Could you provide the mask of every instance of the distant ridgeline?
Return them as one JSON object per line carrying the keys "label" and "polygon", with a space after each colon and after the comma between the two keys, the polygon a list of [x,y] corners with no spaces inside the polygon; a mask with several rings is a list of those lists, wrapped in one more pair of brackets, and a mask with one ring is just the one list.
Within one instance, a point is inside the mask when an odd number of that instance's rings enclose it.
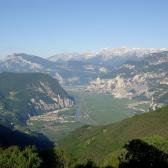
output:
{"label": "distant ridgeline", "polygon": [[88,91],[93,91],[112,94],[114,97],[119,98],[128,98],[132,99],[133,98],[137,98],[143,100],[151,100],[151,105],[150,105],[152,109],[156,109],[156,106],[161,106],[165,104],[168,104],[168,51],[163,51],[165,52],[156,53],[152,53],[144,57],[140,58],[137,60],[129,60],[123,64],[114,68],[108,73],[100,78],[98,78],[95,80],[90,82],[90,85],[85,89]]}
{"label": "distant ridgeline", "polygon": [[27,119],[31,116],[42,114],[47,112],[52,111],[66,107],[71,107],[74,103],[74,99],[68,95],[65,91],[60,85],[57,80],[53,78],[46,74],[36,73],[1,73],[0,76],[0,123],[10,126],[17,124],[19,125],[26,124]]}
{"label": "distant ridgeline", "polygon": [[[122,47],[120,48],[105,48],[98,51],[92,52],[87,51],[82,53],[59,53],[51,57],[47,58],[42,58],[38,56],[31,55],[23,53],[16,53],[9,55],[4,59],[0,60],[0,72],[38,72],[47,73],[54,77],[58,79],[60,83],[67,85],[86,85],[90,81],[95,79],[99,76],[108,76],[113,68],[121,65],[126,63],[126,61],[134,61],[149,57],[150,57],[151,53],[155,53],[160,56],[160,53],[168,51],[168,49],[164,48],[160,49],[148,48],[134,48]],[[129,66],[126,70],[126,72],[129,71]]]}

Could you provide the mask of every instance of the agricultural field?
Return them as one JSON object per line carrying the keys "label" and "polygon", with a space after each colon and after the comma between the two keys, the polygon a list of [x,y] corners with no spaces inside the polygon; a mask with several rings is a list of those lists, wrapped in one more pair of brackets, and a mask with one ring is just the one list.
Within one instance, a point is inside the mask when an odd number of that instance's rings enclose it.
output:
{"label": "agricultural field", "polygon": [[[117,122],[129,117],[130,117],[138,113],[142,113],[142,107],[145,111],[146,110],[148,106],[148,104],[143,105],[143,104],[138,105],[136,100],[122,99],[116,99],[114,98],[110,95],[104,95],[96,93],[85,92],[84,93],[83,88],[66,88],[70,95],[74,96],[76,101],[76,105],[72,108],[67,110],[61,111],[54,115],[57,115],[56,120],[53,120],[49,121],[48,119],[44,120],[45,116],[43,116],[43,120],[38,119],[29,121],[28,124],[31,130],[43,132],[46,135],[51,139],[55,141],[59,140],[64,137],[72,131],[82,126],[83,125],[106,125],[108,124]],[[141,110],[138,110],[138,106],[139,106],[140,106]],[[48,114],[45,118],[49,118]],[[55,114],[50,114],[53,115]]]}
{"label": "agricultural field", "polygon": [[51,140],[56,141],[57,141],[64,137],[70,132],[76,129],[77,128],[81,127],[83,124],[77,121],[76,122],[75,115],[76,111],[76,107],[72,107],[74,108],[68,109],[67,111],[59,112],[57,115],[63,120],[56,120],[48,121],[47,119],[45,120],[31,120],[27,123],[30,129],[34,131],[40,132],[42,133],[51,139]]}
{"label": "agricultural field", "polygon": [[87,121],[91,123],[89,124],[96,125],[104,125],[116,122],[128,117],[130,117],[133,115],[134,111],[135,110],[128,109],[128,105],[135,102],[135,101],[127,99],[115,99],[111,96],[109,95],[105,95],[93,93],[79,93],[78,96],[78,105],[79,107],[81,120]]}

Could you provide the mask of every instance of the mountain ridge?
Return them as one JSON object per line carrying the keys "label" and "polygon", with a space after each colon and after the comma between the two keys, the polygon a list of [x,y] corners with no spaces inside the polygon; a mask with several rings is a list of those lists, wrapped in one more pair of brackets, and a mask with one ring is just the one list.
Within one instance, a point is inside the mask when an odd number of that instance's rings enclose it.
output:
{"label": "mountain ridge", "polygon": [[138,98],[152,101],[151,104],[151,108],[155,109],[157,105],[162,106],[160,105],[167,104],[168,100],[166,96],[167,95],[168,83],[168,52],[165,51],[160,53],[155,53],[149,54],[151,55],[140,60],[129,61],[114,68],[113,69],[108,75],[101,78],[97,78],[96,80],[90,82],[90,83],[86,89],[86,91],[96,91],[98,92],[112,94],[114,97],[119,98]]}
{"label": "mountain ridge", "polygon": [[68,95],[65,91],[60,85],[57,80],[53,78],[46,74],[38,73],[11,73],[8,72],[0,74],[0,109],[1,123],[8,123],[9,125],[18,124],[26,124],[26,122],[29,118],[31,116],[42,114],[60,109],[66,107],[70,107],[74,105],[74,99]]}
{"label": "mountain ridge", "polygon": [[59,80],[60,83],[64,85],[85,85],[89,82],[95,79],[99,76],[104,76],[110,73],[112,69],[125,63],[129,61],[140,61],[151,56],[152,54],[156,53],[158,55],[164,51],[168,51],[167,48],[156,49],[152,48],[130,48],[124,47],[122,48],[105,48],[101,50],[96,52],[92,51],[81,53],[70,53],[57,54],[56,59],[48,58],[42,58],[38,56],[30,55],[23,53],[17,53],[10,55],[6,58],[0,61],[0,72],[40,72],[49,74],[53,77]]}
{"label": "mountain ridge", "polygon": [[102,57],[102,60],[107,60],[111,59],[116,56],[122,57],[125,56],[129,56],[133,55],[137,57],[142,57],[146,55],[146,54],[162,52],[163,51],[168,51],[168,49],[166,48],[134,48],[122,47],[120,48],[103,48],[97,51],[89,51],[81,52],[63,53],[59,53],[54,56],[49,57],[48,59],[52,61],[61,61],[67,60],[65,61],[74,60],[87,60],[91,59],[95,57]]}
{"label": "mountain ridge", "polygon": [[124,145],[126,143],[132,139],[142,138],[150,136],[161,136],[168,139],[167,129],[168,121],[167,123],[168,110],[168,106],[164,107],[160,108],[155,111],[153,111],[139,115],[136,115],[130,118],[124,120],[117,123],[111,124],[104,126],[85,126],[74,131],[69,135],[63,139],[58,143],[62,149],[66,151],[72,158],[82,161],[83,160],[92,159],[100,163],[113,152],[120,150]]}

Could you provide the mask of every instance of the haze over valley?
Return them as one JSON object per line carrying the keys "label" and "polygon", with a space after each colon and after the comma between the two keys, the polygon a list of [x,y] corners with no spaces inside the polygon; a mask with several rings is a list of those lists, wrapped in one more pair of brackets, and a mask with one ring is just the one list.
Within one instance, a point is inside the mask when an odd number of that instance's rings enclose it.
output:
{"label": "haze over valley", "polygon": [[[1,90],[4,86],[7,93],[3,94],[3,90],[1,94],[7,98],[7,103],[11,101],[13,110],[19,112],[15,108],[21,109],[25,106],[19,102],[19,106],[17,95],[29,92],[30,96],[26,95],[24,103],[29,104],[30,108],[25,117],[24,122],[27,128],[43,133],[55,140],[60,139],[56,134],[60,135],[64,131],[67,133],[82,125],[88,124],[91,125],[103,125],[113,123],[132,116],[136,114],[141,114],[150,110],[154,110],[159,107],[161,107],[168,103],[167,94],[168,96],[168,49],[164,48],[160,49],[134,48],[123,47],[121,48],[115,48],[103,49],[98,52],[86,53],[73,53],[59,54],[45,59],[41,57],[22,53],[16,53],[8,56],[1,60],[0,68],[2,81]],[[2,121],[17,128],[17,122],[9,121],[4,113],[5,118]],[[8,105],[5,105],[2,101],[2,110],[8,109]],[[20,87],[14,88],[15,85],[23,86],[24,90]],[[9,87],[7,84],[10,79],[11,81]],[[70,98],[61,98],[65,95]],[[51,134],[54,129],[55,134]],[[61,90],[61,84],[64,89]],[[44,99],[41,94],[45,95]],[[52,91],[54,87],[56,90]],[[49,75],[51,79],[49,80]],[[68,92],[67,94],[64,90]]]}
{"label": "haze over valley", "polygon": [[[148,131],[138,127],[143,133],[137,134],[133,131],[131,133],[129,125],[127,131],[123,132],[121,130],[121,135],[116,135],[118,143],[115,141],[108,142],[107,138],[113,139],[116,133],[114,131],[118,126],[122,128],[125,122],[132,126],[140,120],[147,128],[146,120],[152,118],[151,122],[154,122],[157,115],[157,109],[161,108],[161,116],[164,115],[167,108],[163,106],[168,105],[168,49],[164,48],[160,49],[134,48],[121,47],[123,48],[103,49],[99,52],[85,53],[65,53],[46,58],[22,53],[17,53],[9,55],[0,61],[0,124],[12,130],[18,130],[29,135],[34,135],[37,139],[36,145],[42,148],[40,143],[46,143],[47,149],[54,141],[70,158],[64,161],[71,167],[75,164],[79,163],[84,164],[82,158],[92,159],[97,164],[102,166],[108,164],[118,167],[119,163],[117,158],[111,163],[108,159],[108,155],[117,157],[121,154],[112,154],[117,144],[116,150],[121,150],[122,145],[131,139],[140,137],[156,135],[166,138],[168,137],[159,131],[162,127],[157,128],[156,132],[152,132],[150,126]],[[94,152],[93,146],[99,144],[103,133],[107,145],[112,144],[110,151],[106,151],[107,147],[99,148]],[[69,162],[74,158],[78,160],[71,165]],[[25,135],[19,134],[21,140]],[[86,153],[91,150],[93,155]],[[122,135],[122,141],[117,137]],[[105,157],[99,153],[104,152]],[[20,143],[20,138],[15,142]],[[163,118],[159,118],[159,124]],[[125,137],[126,132],[130,136]],[[137,122],[136,116],[140,117]],[[4,138],[8,138],[7,133]],[[107,129],[109,133],[106,136]],[[44,136],[49,139],[44,139]],[[27,143],[29,144],[29,138]]]}
{"label": "haze over valley", "polygon": [[0,7],[0,110],[0,168],[168,168],[168,45],[168,21],[168,4],[167,0],[142,0],[138,1],[132,0],[86,0],[82,1],[76,0],[63,0],[59,1],[49,0],[38,1],[30,0],[26,1],[20,0],[0,0]]}

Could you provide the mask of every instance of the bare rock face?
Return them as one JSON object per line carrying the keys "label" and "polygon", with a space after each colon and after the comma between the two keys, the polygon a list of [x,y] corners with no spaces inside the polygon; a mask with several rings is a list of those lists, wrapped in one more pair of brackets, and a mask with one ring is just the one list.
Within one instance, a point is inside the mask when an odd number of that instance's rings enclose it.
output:
{"label": "bare rock face", "polygon": [[74,104],[74,103],[73,99],[68,96],[68,95],[64,97],[59,93],[55,92],[51,86],[46,82],[39,81],[38,84],[32,86],[33,89],[40,94],[44,94],[48,99],[39,98],[36,96],[35,98],[31,98],[30,100],[33,105],[34,105],[35,109],[43,111],[52,111],[63,108],[67,108],[73,106]]}
{"label": "bare rock face", "polygon": [[92,81],[88,87],[87,86],[86,91],[94,91],[108,94],[108,93],[112,94],[115,98],[127,98],[131,99],[138,96],[142,94],[145,94],[146,97],[150,96],[148,94],[148,87],[145,81],[140,78],[139,80],[139,78],[135,80],[136,79],[126,79],[120,76],[118,76],[114,78],[107,80],[109,79],[98,79],[100,80],[98,84],[96,79],[96,81]]}
{"label": "bare rock face", "polygon": [[128,99],[137,98],[151,100],[151,105],[152,109],[156,109],[156,107],[161,105],[162,104],[167,104],[168,102],[168,52],[164,52],[162,53],[157,54],[159,53],[151,54],[150,56],[138,61],[127,63],[115,68],[112,73],[114,77],[113,78],[109,78],[103,79],[97,78],[96,80],[89,82],[91,83],[87,86],[86,91],[94,91],[113,95],[116,98],[130,98]]}
{"label": "bare rock face", "polygon": [[60,99],[59,96],[58,94],[58,96],[53,98],[53,103],[49,103],[45,101],[40,99],[36,99],[32,98],[31,101],[31,103],[35,106],[33,107],[37,110],[40,110],[45,112],[57,110],[63,108],[68,108],[73,106],[74,105],[74,101],[72,101],[72,100],[68,98],[67,99],[63,98],[65,99]]}
{"label": "bare rock face", "polygon": [[[48,59],[33,55],[24,53],[16,53],[9,55],[3,59],[0,59],[0,72],[20,72],[18,73],[27,72],[37,72],[50,74],[50,75],[58,80],[60,84],[71,85],[81,85],[88,84],[88,81],[93,80],[98,76],[106,75],[110,72],[112,67],[119,66],[124,63],[125,63],[122,68],[126,68],[130,70],[135,68],[135,66],[125,62],[132,60],[137,60],[145,58],[152,53],[156,53],[158,54],[164,51],[168,51],[168,48],[162,48],[158,49],[154,48],[129,48],[124,46],[120,48],[105,48],[95,51],[87,51],[80,53],[59,53],[54,56],[48,58]],[[163,58],[157,64],[162,63],[166,60]],[[156,65],[156,62],[151,61],[151,65]]]}
{"label": "bare rock face", "polygon": [[70,96],[67,93],[60,85],[57,80],[46,74],[38,73],[1,73],[0,76],[0,104],[3,108],[4,113],[0,113],[1,118],[5,119],[3,118],[9,119],[8,115],[14,116],[16,117],[12,117],[13,121],[11,122],[15,122],[15,119],[18,119],[17,123],[18,122],[25,123],[27,119],[32,116],[45,114],[46,113],[64,108],[66,108],[70,107],[74,105],[74,99]]}

